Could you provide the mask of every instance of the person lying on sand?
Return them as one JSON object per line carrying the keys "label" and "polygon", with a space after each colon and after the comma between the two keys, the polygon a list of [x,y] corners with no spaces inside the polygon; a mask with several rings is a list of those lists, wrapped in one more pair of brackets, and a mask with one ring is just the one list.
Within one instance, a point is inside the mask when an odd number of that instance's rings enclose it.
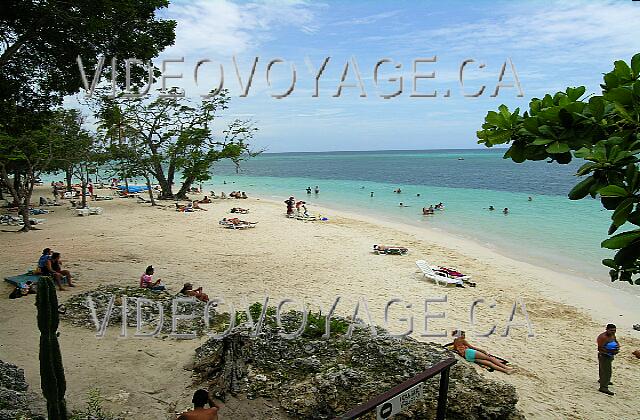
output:
{"label": "person lying on sand", "polygon": [[[181,413],[177,420],[218,420],[218,411],[223,406],[212,399],[207,391],[203,389],[199,389],[194,394],[192,400],[195,409]],[[210,408],[204,408],[207,403]]]}
{"label": "person lying on sand", "polygon": [[198,202],[200,203],[207,204],[212,202],[210,198],[208,196],[204,196],[204,198],[203,199]]}
{"label": "person lying on sand", "polygon": [[229,223],[237,226],[238,225],[248,225],[255,224],[258,222],[250,222],[238,219],[239,218],[232,218],[226,219],[228,218],[223,218],[222,221],[223,225],[225,223]]}
{"label": "person lying on sand", "polygon": [[199,203],[201,203],[198,201],[193,201],[187,206],[193,209],[198,210],[209,211],[205,208],[200,207]]}
{"label": "person lying on sand", "polygon": [[203,288],[201,287],[194,289],[192,283],[185,283],[183,287],[179,293],[183,294],[187,296],[192,296],[199,300],[203,302],[208,302],[209,300],[208,295],[204,293],[203,292]]}
{"label": "person lying on sand", "polygon": [[237,207],[235,207],[230,210],[230,213],[236,213],[247,214],[249,211],[249,209],[245,209]]}
{"label": "person lying on sand", "polygon": [[408,250],[408,248],[399,246],[393,246],[377,245],[373,245],[374,252],[375,251],[381,253],[395,253],[399,252],[402,253],[406,253]]}
{"label": "person lying on sand", "polygon": [[465,358],[467,361],[472,362],[489,367],[507,374],[511,374],[514,369],[507,366],[502,362],[493,356],[489,355],[486,351],[473,346],[468,343],[465,338],[465,332],[456,330],[451,334],[457,338],[455,338],[453,344],[454,349],[460,356]]}

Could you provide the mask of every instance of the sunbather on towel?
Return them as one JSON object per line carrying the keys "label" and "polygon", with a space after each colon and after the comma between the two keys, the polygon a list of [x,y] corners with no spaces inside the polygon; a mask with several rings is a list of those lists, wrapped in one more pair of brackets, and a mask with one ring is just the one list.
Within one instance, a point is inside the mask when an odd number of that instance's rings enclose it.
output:
{"label": "sunbather on towel", "polygon": [[194,289],[192,283],[185,283],[180,293],[188,296],[192,296],[199,300],[203,302],[208,302],[209,298],[207,294],[203,293],[203,288],[201,287]]}
{"label": "sunbather on towel", "polygon": [[256,223],[258,222],[250,222],[238,219],[239,218],[232,218],[226,219],[228,218],[223,218],[222,221],[223,224],[227,223],[235,225],[251,225]]}
{"label": "sunbather on towel", "polygon": [[473,346],[466,341],[465,336],[465,332],[456,330],[452,335],[456,337],[453,343],[454,350],[462,357],[464,357],[467,361],[490,367],[496,370],[509,374],[513,373],[513,368],[508,367],[502,362],[496,358],[488,354],[486,351]]}
{"label": "sunbather on towel", "polygon": [[159,279],[154,282],[152,278],[154,273],[154,269],[151,265],[146,268],[145,273],[141,276],[140,281],[140,288],[147,288],[154,291],[162,291],[167,288],[161,284],[161,279]]}
{"label": "sunbather on towel", "polygon": [[404,247],[396,246],[375,245],[373,245],[374,252],[375,251],[384,253],[391,252],[399,252],[403,253],[408,251],[408,249]]}

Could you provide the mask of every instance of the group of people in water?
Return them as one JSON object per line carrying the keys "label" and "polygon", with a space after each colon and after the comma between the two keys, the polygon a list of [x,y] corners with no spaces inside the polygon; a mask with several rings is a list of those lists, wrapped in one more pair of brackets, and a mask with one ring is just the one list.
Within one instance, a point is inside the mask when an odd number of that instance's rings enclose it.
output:
{"label": "group of people in water", "polygon": [[423,207],[422,211],[423,215],[431,215],[435,214],[435,210],[444,210],[444,204],[441,202],[435,205],[431,205],[427,208],[428,207]]}
{"label": "group of people in water", "polygon": [[[320,190],[319,191],[319,186],[316,185],[313,191],[315,194],[319,194]],[[310,186],[309,185],[306,189],[306,193],[309,194],[313,193],[312,192],[312,190]]]}

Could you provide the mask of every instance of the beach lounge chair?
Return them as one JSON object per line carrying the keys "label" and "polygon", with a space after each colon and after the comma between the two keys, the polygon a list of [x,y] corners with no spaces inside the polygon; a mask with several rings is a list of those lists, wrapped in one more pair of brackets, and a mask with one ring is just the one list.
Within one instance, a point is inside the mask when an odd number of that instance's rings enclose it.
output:
{"label": "beach lounge chair", "polygon": [[433,280],[436,284],[440,285],[441,284],[446,286],[453,285],[460,287],[464,287],[462,279],[450,278],[446,276],[436,273],[429,265],[426,261],[422,260],[417,260],[416,263],[417,266],[426,278]]}
{"label": "beach lounge chair", "polygon": [[441,266],[435,265],[430,265],[431,269],[435,272],[440,275],[455,279],[459,279],[475,288],[476,283],[471,281],[471,276],[462,274],[456,270],[449,268]]}

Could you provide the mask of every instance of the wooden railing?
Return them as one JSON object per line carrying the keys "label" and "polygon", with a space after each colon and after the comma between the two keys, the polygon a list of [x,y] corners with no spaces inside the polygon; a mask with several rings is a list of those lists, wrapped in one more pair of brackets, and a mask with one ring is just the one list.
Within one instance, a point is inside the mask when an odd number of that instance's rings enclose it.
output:
{"label": "wooden railing", "polygon": [[436,420],[444,420],[446,417],[446,410],[450,368],[458,361],[454,358],[450,358],[436,364],[423,372],[417,375],[381,394],[337,417],[335,420],[345,420],[356,419],[367,413],[376,409],[379,405],[401,393],[434,376],[440,374],[440,381],[437,410],[436,415]]}

